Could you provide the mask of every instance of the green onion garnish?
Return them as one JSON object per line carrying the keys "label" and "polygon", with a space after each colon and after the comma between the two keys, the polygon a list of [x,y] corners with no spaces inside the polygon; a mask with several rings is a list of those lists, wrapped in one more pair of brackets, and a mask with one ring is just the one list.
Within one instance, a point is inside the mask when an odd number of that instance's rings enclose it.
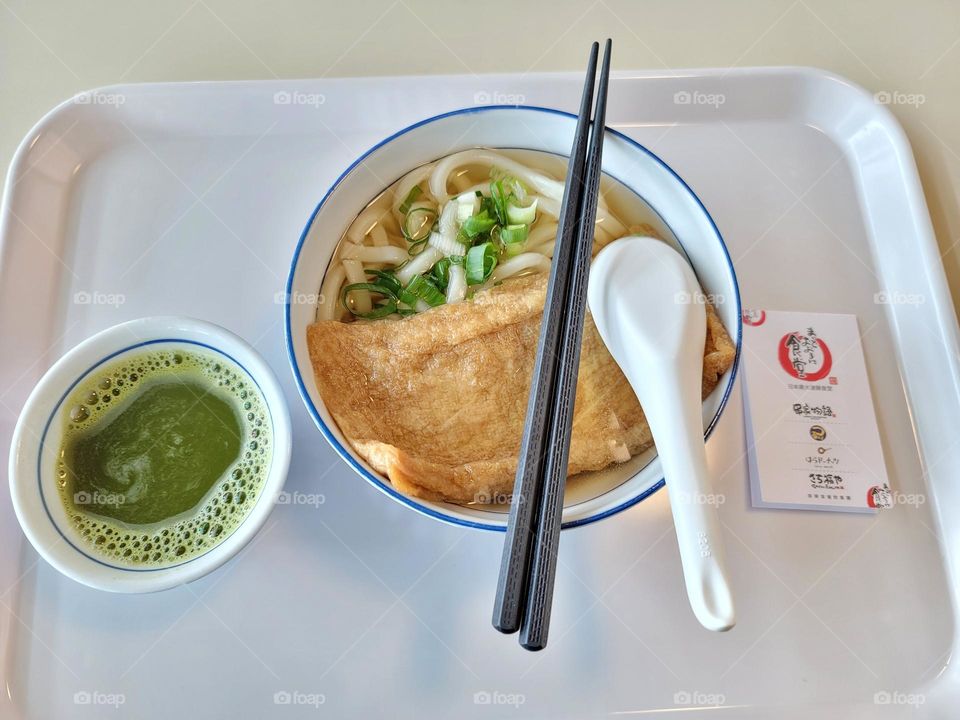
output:
{"label": "green onion garnish", "polygon": [[529,206],[521,206],[513,202],[508,203],[506,212],[508,219],[511,224],[524,224],[529,225],[533,223],[536,217],[537,203],[536,197]]}
{"label": "green onion garnish", "polygon": [[502,225],[506,225],[508,221],[507,214],[507,205],[509,198],[509,193],[504,187],[503,180],[496,180],[490,183],[490,195],[498,222]]}
{"label": "green onion garnish", "polygon": [[518,178],[499,168],[493,167],[490,172],[490,179],[502,182],[504,189],[512,193],[521,201],[525,200],[527,193],[527,189],[524,183]]}
{"label": "green onion garnish", "polygon": [[391,297],[398,298],[403,288],[401,284],[392,272],[374,269],[367,270],[367,272],[377,278],[374,282],[375,285],[382,287],[385,292]]}
{"label": "green onion garnish", "polygon": [[[374,283],[353,283],[344,287],[342,292],[341,301],[344,307],[355,316],[365,319],[376,319],[385,317],[397,311],[397,304],[395,300],[387,289],[381,285]],[[349,293],[358,290],[365,290],[383,295],[385,299],[368,313],[359,313],[349,304],[348,299]]]}
{"label": "green onion garnish", "polygon": [[407,286],[406,291],[417,298],[434,307],[445,303],[445,297],[439,290],[430,280],[423,276],[418,274],[413,277]]}
{"label": "green onion garnish", "polygon": [[412,205],[422,193],[422,189],[418,185],[414,185],[399,208],[400,214],[406,214]]}
{"label": "green onion garnish", "polygon": [[431,271],[432,278],[438,289],[445,290],[449,281],[449,268],[452,260],[448,257],[444,257],[435,263]]}
{"label": "green onion garnish", "polygon": [[416,207],[409,210],[404,219],[401,229],[404,236],[409,242],[419,242],[427,239],[437,218],[437,212],[431,208],[425,207]]}
{"label": "green onion garnish", "polygon": [[463,193],[456,198],[457,206],[457,221],[461,223],[465,222],[468,218],[476,214],[480,208],[481,201],[475,193]]}
{"label": "green onion garnish", "polygon": [[374,308],[370,313],[356,314],[363,319],[377,319],[386,317],[398,311],[397,302],[390,300],[382,303],[374,307]]}
{"label": "green onion garnish", "polygon": [[503,227],[500,232],[500,239],[504,246],[508,256],[515,256],[523,251],[529,232],[529,226],[525,224],[517,224]]}
{"label": "green onion garnish", "polygon": [[421,239],[411,242],[408,248],[408,253],[412,256],[418,254],[422,248],[426,245],[429,239],[429,233],[427,236]]}
{"label": "green onion garnish", "polygon": [[466,219],[461,226],[461,230],[467,238],[473,239],[484,233],[489,232],[498,221],[489,215],[488,210],[482,210],[481,212]]}
{"label": "green onion garnish", "polygon": [[487,280],[496,266],[498,254],[494,243],[487,242],[470,248],[465,258],[465,270],[468,285],[481,284]]}

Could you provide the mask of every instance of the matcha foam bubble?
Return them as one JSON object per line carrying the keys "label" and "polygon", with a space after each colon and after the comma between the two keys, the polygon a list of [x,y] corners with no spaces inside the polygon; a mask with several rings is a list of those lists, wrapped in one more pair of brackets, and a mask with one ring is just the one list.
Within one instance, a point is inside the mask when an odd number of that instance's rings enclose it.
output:
{"label": "matcha foam bubble", "polygon": [[[63,432],[57,470],[58,490],[72,525],[86,551],[104,560],[126,566],[165,567],[183,562],[215,547],[242,523],[261,495],[271,463],[272,447],[269,415],[259,389],[242,369],[222,356],[207,351],[176,347],[136,352],[95,369],[70,393],[62,408]],[[143,525],[115,520],[107,509],[130,501],[137,491],[136,482],[122,488],[77,489],[73,469],[69,466],[70,446],[111,423],[142,394],[159,384],[178,381],[198,386],[233,408],[240,430],[237,455],[195,506],[173,517]],[[151,442],[145,438],[143,455],[125,458],[118,475],[136,478]],[[166,439],[174,448],[180,440],[176,436]]]}

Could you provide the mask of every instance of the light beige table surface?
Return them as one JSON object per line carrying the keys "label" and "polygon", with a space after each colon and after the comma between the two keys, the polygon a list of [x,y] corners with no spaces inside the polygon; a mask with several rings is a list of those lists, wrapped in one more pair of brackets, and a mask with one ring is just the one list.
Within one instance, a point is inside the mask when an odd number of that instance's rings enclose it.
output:
{"label": "light beige table surface", "polygon": [[20,139],[47,109],[78,91],[119,82],[176,81],[444,73],[515,72],[582,69],[587,40],[613,37],[617,67],[626,69],[784,65],[810,65],[832,70],[872,90],[902,100],[891,107],[906,129],[915,152],[955,302],[960,298],[960,212],[956,193],[960,169],[960,2],[948,0],[898,3],[893,0],[784,0],[748,2],[588,0],[543,2],[456,0],[350,0],[341,3],[312,0],[134,0],[107,2],[0,0],[0,167],[5,170]]}

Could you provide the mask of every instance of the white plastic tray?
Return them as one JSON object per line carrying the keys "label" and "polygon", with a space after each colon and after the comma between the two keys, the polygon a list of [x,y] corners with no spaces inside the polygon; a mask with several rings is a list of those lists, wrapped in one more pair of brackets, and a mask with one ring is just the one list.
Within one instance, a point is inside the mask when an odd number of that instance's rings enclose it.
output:
{"label": "white plastic tray", "polygon": [[35,379],[64,349],[105,326],[144,314],[185,313],[220,323],[256,344],[285,385],[294,423],[294,455],[287,487],[293,502],[278,507],[254,543],[226,567],[189,586],[149,596],[117,596],[86,589],[49,569],[23,541],[5,491],[0,496],[0,717],[468,717],[582,718],[679,710],[729,717],[953,717],[960,702],[960,681],[948,661],[956,640],[958,524],[948,510],[960,502],[960,410],[957,326],[911,154],[899,125],[870,96],[839,78],[804,69],[620,73],[611,86],[610,123],[651,148],[688,181],[712,213],[733,255],[746,307],[847,312],[858,314],[893,489],[926,500],[873,516],[750,509],[740,399],[737,391],[707,446],[721,505],[740,624],[724,636],[702,630],[687,606],[665,492],[601,523],[564,533],[550,646],[541,654],[526,653],[488,624],[503,535],[444,525],[393,503],[351,472],[310,423],[286,366],[279,301],[293,246],[318,198],[351,160],[386,135],[429,115],[477,103],[521,103],[575,109],[582,79],[574,74],[122,86],[104,90],[58,107],[31,132],[15,157],[4,198],[0,287],[0,433],[7,446],[15,417]]}

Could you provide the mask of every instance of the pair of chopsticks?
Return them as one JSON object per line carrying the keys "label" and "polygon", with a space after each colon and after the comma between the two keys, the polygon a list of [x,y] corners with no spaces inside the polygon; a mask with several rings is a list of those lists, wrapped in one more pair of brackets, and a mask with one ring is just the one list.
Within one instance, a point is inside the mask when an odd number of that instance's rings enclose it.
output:
{"label": "pair of chopsticks", "polygon": [[531,651],[546,647],[552,602],[578,372],[601,171],[601,160],[612,42],[606,41],[592,125],[591,120],[599,45],[595,42],[591,49],[581,106],[568,168],[552,268],[547,293],[502,560],[493,617],[493,626],[505,634],[521,630],[520,645]]}

